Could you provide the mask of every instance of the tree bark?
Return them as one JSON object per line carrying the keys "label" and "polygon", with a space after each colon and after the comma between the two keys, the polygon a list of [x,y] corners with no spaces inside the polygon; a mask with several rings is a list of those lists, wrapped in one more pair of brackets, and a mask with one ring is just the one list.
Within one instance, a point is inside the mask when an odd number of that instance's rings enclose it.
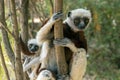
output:
{"label": "tree bark", "polygon": [[[20,21],[21,35],[22,39],[24,43],[27,43],[28,39],[28,17],[29,13],[28,9],[29,5],[29,0],[21,0],[21,11],[20,15],[21,13],[20,17]],[[29,80],[29,78],[26,72],[24,74],[24,80]],[[25,55],[22,55],[22,58],[24,58],[23,56]],[[24,59],[22,59],[22,60],[23,60]]]}
{"label": "tree bark", "polygon": [[[57,61],[58,71],[59,75],[63,75],[67,73],[67,66],[65,58],[64,49],[64,48],[59,46],[55,46],[55,49]],[[61,20],[57,22],[56,22],[54,26],[54,35],[55,39],[59,38],[63,38],[63,29],[62,20]],[[63,1],[64,0],[54,0],[54,12],[57,12],[62,11]]]}
{"label": "tree bark", "polygon": [[[6,30],[2,28],[4,27],[1,27],[2,33],[2,40],[4,44],[5,48],[5,50],[9,58],[11,63],[12,63],[13,67],[14,70],[14,68],[15,61],[13,60],[15,60],[15,56],[10,44],[7,31],[4,31]],[[5,21],[5,13],[4,4],[4,0],[0,0],[0,20],[1,24],[3,24],[4,26],[8,26],[7,25]],[[1,25],[1,26],[2,26],[3,25]]]}
{"label": "tree bark", "polygon": [[19,33],[18,26],[16,13],[15,6],[15,0],[10,0],[11,2],[11,11],[13,15],[11,17],[12,20],[13,30],[15,38],[14,37],[15,41],[15,70],[16,76],[16,80],[23,80],[23,72],[21,60],[21,55],[20,46]]}
{"label": "tree bark", "polygon": [[20,20],[21,25],[20,23],[21,31],[21,35],[22,39],[26,44],[28,40],[28,17],[29,13],[28,9],[29,5],[29,0],[21,0],[21,11],[20,15],[21,13]]}
{"label": "tree bark", "polygon": [[53,1],[51,0],[49,0],[50,2],[51,7],[50,14],[51,16],[53,14],[54,10]]}
{"label": "tree bark", "polygon": [[6,66],[4,57],[2,52],[1,41],[0,43],[0,54],[2,65],[4,69],[7,79],[8,80],[10,80],[9,74]]}

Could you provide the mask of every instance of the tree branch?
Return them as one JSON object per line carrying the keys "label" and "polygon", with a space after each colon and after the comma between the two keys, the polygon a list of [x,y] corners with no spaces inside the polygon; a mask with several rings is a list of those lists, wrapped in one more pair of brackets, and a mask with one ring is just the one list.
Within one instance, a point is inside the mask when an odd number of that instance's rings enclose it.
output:
{"label": "tree branch", "polygon": [[4,44],[5,48],[5,50],[9,58],[11,63],[12,63],[14,69],[14,62],[15,64],[14,60],[15,58],[14,53],[11,47],[8,36],[7,32],[4,30],[1,24],[3,24],[3,27],[5,25],[6,26],[5,17],[4,13],[5,15],[4,4],[4,0],[0,0],[0,24],[1,22],[0,27],[2,31],[1,30],[2,36],[2,40]]}
{"label": "tree branch", "polygon": [[[64,48],[60,46],[55,46],[55,51],[57,60],[58,72],[61,76],[62,75],[67,74],[67,64],[65,59]],[[57,22],[56,22],[54,26],[54,33],[55,39],[59,38],[63,38],[63,29],[62,20],[61,20]],[[54,0],[54,6],[55,4],[54,8],[54,12],[57,12],[62,11],[63,3],[63,1],[61,0]]]}
{"label": "tree branch", "polygon": [[39,12],[35,6],[34,7],[34,2],[31,0],[30,1],[31,5],[30,8],[34,10],[37,14],[37,15],[42,23],[45,22],[40,18],[42,17],[39,13],[38,15]]}
{"label": "tree branch", "polygon": [[15,0],[10,0],[11,4],[10,9],[11,7],[11,13],[14,15],[11,16],[13,28],[13,30],[15,37],[15,70],[16,80],[23,80],[23,71],[22,67],[21,56],[20,45],[19,34],[18,25],[16,12],[15,5]]}
{"label": "tree branch", "polygon": [[51,9],[52,14],[54,11],[53,1],[52,0],[48,0],[50,1]]}
{"label": "tree branch", "polygon": [[14,34],[12,34],[12,33],[6,26],[1,23],[3,22],[0,22],[0,27],[1,27],[5,30],[14,38]]}
{"label": "tree branch", "polygon": [[[21,30],[21,35],[20,33],[22,40],[25,42],[23,43],[27,43],[28,39],[28,17],[29,13],[28,9],[29,5],[29,0],[21,0],[21,6],[20,19],[20,24],[21,22],[20,26]],[[26,72],[24,74],[24,80],[29,80],[29,78]],[[24,57],[24,56],[23,54],[22,57],[22,61]]]}
{"label": "tree branch", "polygon": [[9,74],[6,66],[5,61],[2,50],[1,43],[0,41],[0,54],[2,65],[4,69],[5,75],[6,73],[7,80],[10,80]]}

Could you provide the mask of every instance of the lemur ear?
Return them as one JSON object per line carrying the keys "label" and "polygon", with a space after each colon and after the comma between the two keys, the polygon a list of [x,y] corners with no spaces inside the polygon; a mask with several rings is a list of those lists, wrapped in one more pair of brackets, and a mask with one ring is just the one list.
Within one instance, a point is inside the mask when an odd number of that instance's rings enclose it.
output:
{"label": "lemur ear", "polygon": [[70,17],[72,13],[73,12],[68,12],[68,17]]}

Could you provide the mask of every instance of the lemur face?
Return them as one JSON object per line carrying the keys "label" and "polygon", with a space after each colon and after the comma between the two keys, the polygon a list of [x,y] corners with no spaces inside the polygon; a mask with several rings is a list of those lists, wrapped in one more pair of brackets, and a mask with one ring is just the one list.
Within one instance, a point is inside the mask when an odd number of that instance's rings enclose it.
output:
{"label": "lemur face", "polygon": [[89,19],[86,17],[76,17],[76,19],[75,17],[73,21],[75,26],[79,29],[85,29],[88,23],[89,23]]}
{"label": "lemur face", "polygon": [[34,53],[38,51],[39,49],[39,45],[37,43],[36,39],[32,39],[28,41],[28,48],[30,52]]}
{"label": "lemur face", "polygon": [[89,22],[90,24],[92,17],[91,19],[91,14],[89,10],[83,9],[77,9],[73,10],[69,12],[68,11],[68,16],[66,20],[63,22],[67,22],[70,27],[75,31],[78,31],[86,29],[89,25]]}

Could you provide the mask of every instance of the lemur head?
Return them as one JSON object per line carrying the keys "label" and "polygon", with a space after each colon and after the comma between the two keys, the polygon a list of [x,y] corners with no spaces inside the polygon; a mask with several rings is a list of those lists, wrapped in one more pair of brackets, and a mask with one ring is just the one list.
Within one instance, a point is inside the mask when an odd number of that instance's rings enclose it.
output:
{"label": "lemur head", "polygon": [[68,13],[67,19],[63,22],[66,23],[76,32],[77,31],[78,31],[86,29],[89,25],[89,23],[90,23],[92,18],[91,17],[91,12],[89,10],[83,9],[76,9],[74,10],[73,10],[69,12]]}
{"label": "lemur head", "polygon": [[40,47],[37,42],[36,39],[31,39],[28,41],[28,45],[27,45],[30,52],[34,53],[38,51]]}

